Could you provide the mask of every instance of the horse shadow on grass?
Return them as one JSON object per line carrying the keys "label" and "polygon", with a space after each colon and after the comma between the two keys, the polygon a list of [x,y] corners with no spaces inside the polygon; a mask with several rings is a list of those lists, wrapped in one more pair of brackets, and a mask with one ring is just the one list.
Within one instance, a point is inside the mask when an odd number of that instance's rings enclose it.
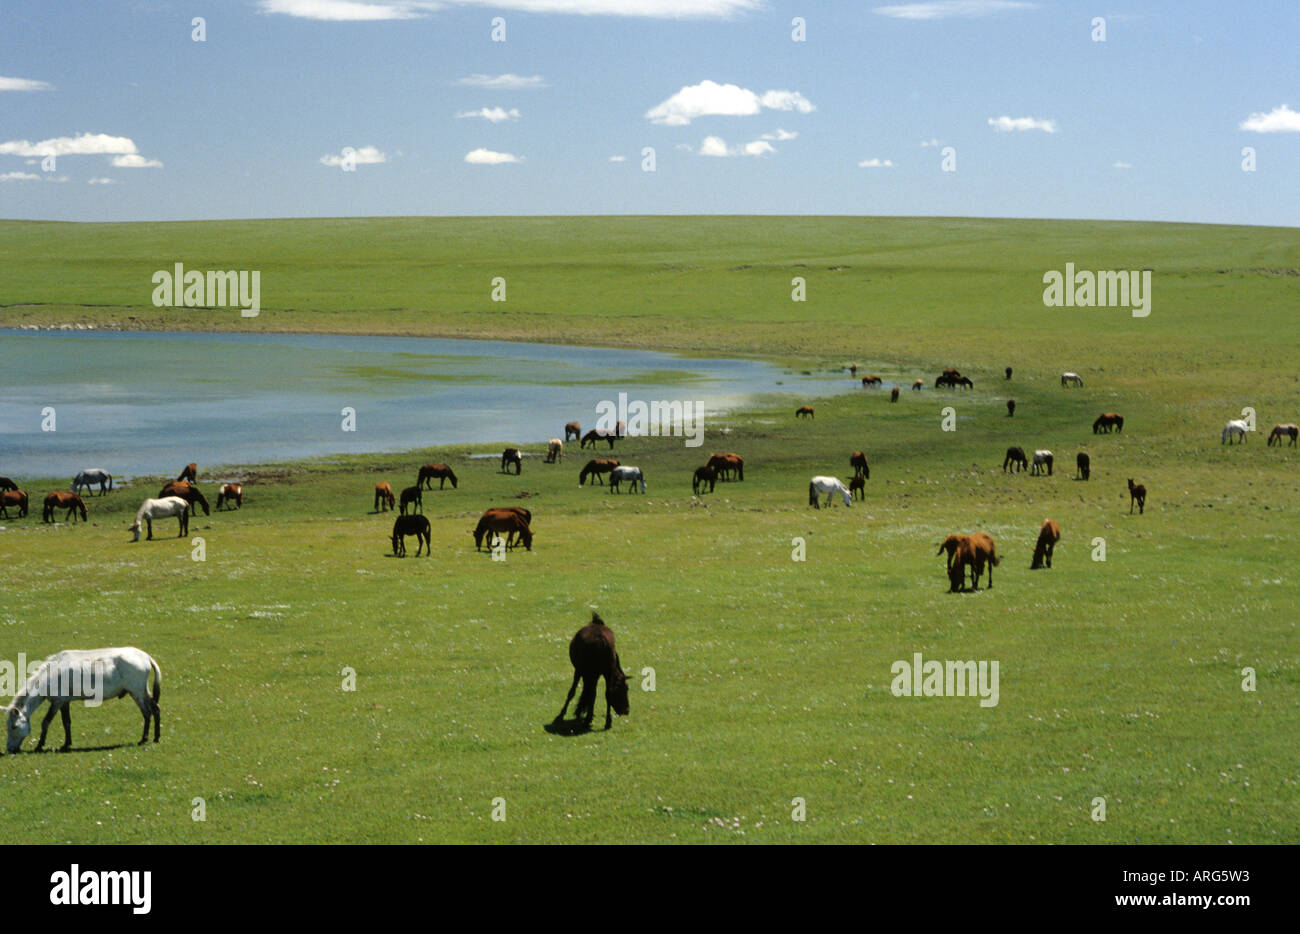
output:
{"label": "horse shadow on grass", "polygon": [[47,747],[38,752],[34,749],[20,750],[20,754],[34,755],[57,754],[91,753],[129,749],[137,746],[136,742],[124,742],[118,744],[83,747],[78,745],[67,749],[62,749],[58,747]]}
{"label": "horse shadow on grass", "polygon": [[583,718],[580,719],[553,720],[544,724],[543,729],[550,734],[562,736],[576,736],[594,732],[592,725]]}

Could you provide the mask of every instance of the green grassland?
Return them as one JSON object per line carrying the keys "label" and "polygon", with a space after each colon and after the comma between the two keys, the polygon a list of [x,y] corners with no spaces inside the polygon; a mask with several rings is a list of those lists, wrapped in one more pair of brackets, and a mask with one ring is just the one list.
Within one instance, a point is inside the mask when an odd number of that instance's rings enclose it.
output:
{"label": "green grassland", "polygon": [[[162,743],[136,749],[141,719],[130,701],[73,710],[74,752],[0,757],[0,824],[9,842],[786,842],[1293,843],[1300,839],[1300,668],[1297,655],[1298,450],[1264,446],[1273,422],[1300,421],[1300,233],[1285,229],[1082,222],[823,218],[528,218],[353,220],[111,225],[0,222],[0,325],[83,323],[118,327],[327,331],[508,338],[762,356],[799,370],[831,371],[850,361],[922,392],[857,391],[815,400],[776,396],[710,422],[702,449],[671,438],[627,438],[613,454],[646,470],[646,496],[576,485],[587,451],[546,466],[534,445],[519,477],[498,474],[490,445],[230,468],[247,482],[244,509],[194,518],[184,540],[164,521],[152,542],[131,543],[126,526],[163,475],[89,501],[89,525],[1,519],[0,659],[96,645],[138,644],[164,669]],[[602,732],[567,737],[546,732],[569,686],[568,640],[596,606],[614,630],[632,683],[631,714]],[[246,320],[230,309],[153,309],[149,276],[178,260],[195,269],[261,269],[263,314]],[[1154,269],[1151,317],[1116,309],[1043,307],[1041,275],[1069,261],[1081,269]],[[461,487],[424,493],[434,556],[389,557],[390,516],[370,512],[374,482],[405,486],[428,460],[450,461]],[[927,659],[999,660],[1000,700],[894,697],[890,666],[919,652]],[[936,543],[951,531],[989,531],[1002,558],[991,590],[950,595]],[[483,507],[520,503],[534,511],[535,548],[492,561],[468,534]],[[872,461],[865,502],[813,511],[806,502],[809,475],[847,475],[856,448]],[[693,499],[691,470],[721,449],[745,456],[746,479]],[[1054,477],[1002,473],[1009,444],[1056,451]],[[1045,516],[1062,524],[1053,570],[1029,571],[1033,541]],[[1262,428],[1244,446],[1222,447],[1219,429],[1251,405]],[[974,378],[973,392],[934,391],[933,376],[952,365]],[[1092,435],[1090,424],[1104,410],[1126,415],[1123,434]],[[1129,515],[1128,476],[1150,488],[1145,515]],[[1092,480],[1072,480],[1077,450],[1092,455]],[[30,491],[64,488],[63,478],[20,478]],[[507,278],[508,301],[490,301],[492,277]],[[1085,388],[1061,389],[1063,369],[1082,372]],[[791,302],[791,277],[806,277],[807,301]],[[956,409],[957,431],[941,430],[942,407]],[[214,476],[200,464],[200,486],[215,500]],[[815,402],[815,421],[793,418],[801,402]],[[792,798],[805,799],[808,819],[792,821]],[[1106,821],[1090,819],[1095,797],[1106,798]],[[1257,691],[1241,690],[1245,667],[1256,670]],[[506,821],[492,821],[493,799],[505,798]],[[207,821],[190,819],[201,796]]]}

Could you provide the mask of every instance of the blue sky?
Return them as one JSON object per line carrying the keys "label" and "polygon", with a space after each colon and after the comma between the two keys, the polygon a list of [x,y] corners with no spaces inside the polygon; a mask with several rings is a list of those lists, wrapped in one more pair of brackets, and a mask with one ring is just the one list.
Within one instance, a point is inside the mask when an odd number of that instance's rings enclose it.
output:
{"label": "blue sky", "polygon": [[[0,217],[88,221],[330,216],[593,214],[832,214],[1103,218],[1296,226],[1300,210],[1300,3],[1140,3],[961,0],[916,3],[747,0],[208,0],[120,2],[5,0],[0,18]],[[492,41],[494,17],[505,19],[505,42]],[[642,171],[644,147],[655,150],[655,172]],[[193,17],[204,19],[205,41],[193,41]],[[1241,170],[1246,146],[1254,149],[1255,171]],[[794,18],[803,18],[806,39],[793,42]],[[1096,17],[1105,19],[1105,42],[1093,41]]]}

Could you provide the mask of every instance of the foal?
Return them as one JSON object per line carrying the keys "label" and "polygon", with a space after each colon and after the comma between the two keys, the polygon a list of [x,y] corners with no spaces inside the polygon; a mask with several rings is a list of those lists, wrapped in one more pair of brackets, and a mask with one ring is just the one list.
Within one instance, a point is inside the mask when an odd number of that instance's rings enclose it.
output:
{"label": "foal", "polygon": [[1135,485],[1132,479],[1128,478],[1128,485],[1131,497],[1130,514],[1131,514],[1135,502],[1139,509],[1139,514],[1143,514],[1144,510],[1144,506],[1147,490],[1144,485]]}

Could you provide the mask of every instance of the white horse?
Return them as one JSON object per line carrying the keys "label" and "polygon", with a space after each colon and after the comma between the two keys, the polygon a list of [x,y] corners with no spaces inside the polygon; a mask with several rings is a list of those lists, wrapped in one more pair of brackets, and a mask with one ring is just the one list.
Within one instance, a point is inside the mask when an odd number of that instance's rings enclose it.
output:
{"label": "white horse", "polygon": [[130,529],[134,534],[133,541],[138,541],[142,521],[147,524],[148,531],[147,540],[152,540],[152,520],[161,518],[178,517],[180,529],[177,537],[182,537],[188,533],[189,504],[184,498],[174,496],[157,499],[146,499],[138,511],[134,522]]}
{"label": "white horse", "polygon": [[1247,432],[1251,430],[1248,423],[1244,420],[1230,420],[1223,429],[1221,443],[1227,443],[1232,444],[1231,439],[1235,436],[1240,438],[1241,443],[1245,443]]}
{"label": "white horse", "polygon": [[818,494],[826,494],[826,504],[829,508],[832,504],[834,493],[840,494],[846,507],[850,507],[852,502],[851,492],[838,478],[829,476],[815,476],[810,480],[809,495],[809,504],[817,508],[821,508],[818,502]]}
{"label": "white horse", "polygon": [[1044,449],[1035,451],[1031,471],[1031,475],[1040,475],[1045,467],[1048,475],[1052,475],[1054,462],[1054,454],[1049,450]]}
{"label": "white horse", "polygon": [[[96,706],[104,700],[131,695],[144,717],[144,729],[140,744],[147,742],[150,718],[154,719],[154,742],[158,741],[160,733],[160,716],[158,704],[161,687],[161,672],[156,660],[134,646],[90,650],[66,650],[50,656],[28,680],[5,711],[6,747],[9,753],[16,753],[31,730],[31,716],[44,702],[49,701],[50,708],[43,720],[36,752],[43,748],[48,728],[56,713],[61,713],[65,734],[64,751],[71,746],[70,702],[84,699],[89,706]],[[148,676],[151,669],[154,674],[152,698],[148,692]]]}
{"label": "white horse", "polygon": [[1064,372],[1061,377],[1061,385],[1064,387],[1071,384],[1081,387],[1084,385],[1080,375],[1074,372]]}
{"label": "white horse", "polygon": [[72,485],[74,493],[80,493],[80,487],[90,488],[96,484],[100,486],[100,495],[104,495],[105,491],[112,490],[112,476],[106,471],[99,468],[82,469],[74,478]]}
{"label": "white horse", "polygon": [[619,491],[619,484],[625,481],[630,483],[634,493],[638,482],[640,482],[640,493],[646,493],[646,485],[642,470],[638,467],[632,466],[620,466],[613,469],[610,474],[609,485],[611,493]]}

